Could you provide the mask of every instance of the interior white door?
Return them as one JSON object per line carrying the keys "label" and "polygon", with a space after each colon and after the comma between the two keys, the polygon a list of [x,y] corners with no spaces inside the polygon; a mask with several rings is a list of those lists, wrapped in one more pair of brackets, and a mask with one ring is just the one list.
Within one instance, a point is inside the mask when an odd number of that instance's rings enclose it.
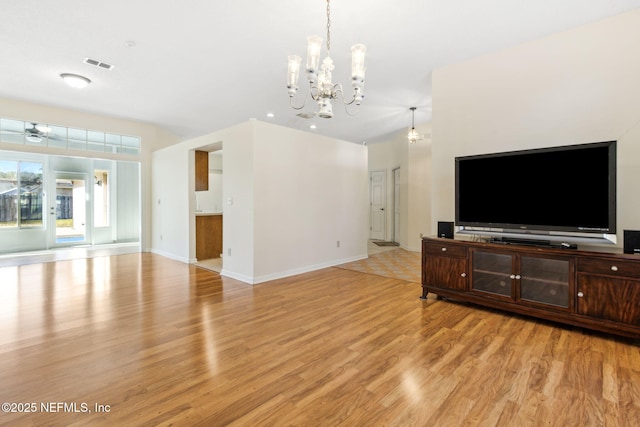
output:
{"label": "interior white door", "polygon": [[393,241],[399,244],[400,240],[400,167],[393,170],[393,194],[394,200],[393,209],[393,224],[394,226]]}
{"label": "interior white door", "polygon": [[370,171],[370,189],[371,193],[370,200],[370,238],[376,240],[385,240],[386,214],[385,208],[386,206],[386,170]]}

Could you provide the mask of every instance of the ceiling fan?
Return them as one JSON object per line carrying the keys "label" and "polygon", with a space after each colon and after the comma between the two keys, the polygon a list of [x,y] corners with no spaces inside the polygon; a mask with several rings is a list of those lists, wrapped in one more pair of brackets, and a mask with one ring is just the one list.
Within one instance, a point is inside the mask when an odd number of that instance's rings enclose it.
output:
{"label": "ceiling fan", "polygon": [[42,139],[47,138],[49,132],[51,132],[51,128],[46,126],[35,123],[31,123],[31,128],[26,128],[24,134],[27,141],[36,143],[42,141]]}
{"label": "ceiling fan", "polygon": [[[10,133],[19,135],[23,135],[28,142],[35,143],[41,142],[44,139],[48,138],[49,134],[52,130],[51,128],[45,125],[32,122],[24,122],[24,129],[20,122],[14,122],[15,124],[11,127],[3,129],[1,133]],[[19,127],[14,125],[19,124]],[[30,124],[30,127],[27,125]]]}

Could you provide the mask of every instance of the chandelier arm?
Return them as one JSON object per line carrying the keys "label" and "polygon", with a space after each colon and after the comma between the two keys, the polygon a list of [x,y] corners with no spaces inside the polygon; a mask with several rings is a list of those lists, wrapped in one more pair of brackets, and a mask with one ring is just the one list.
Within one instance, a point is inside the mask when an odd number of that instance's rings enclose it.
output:
{"label": "chandelier arm", "polygon": [[359,112],[359,108],[357,105],[355,110],[353,113],[349,111],[348,106],[352,104],[353,102],[353,101],[350,103],[346,103],[344,104],[345,108],[345,112],[350,116],[355,116]]}
{"label": "chandelier arm", "polygon": [[[352,98],[350,101],[346,101],[343,88],[341,84],[336,84],[332,87],[334,87],[334,92],[336,96],[334,96],[335,99],[339,99],[337,95],[338,93],[342,96],[340,96],[343,105],[347,106],[352,104],[356,102],[357,98],[357,91],[354,91],[353,96],[352,94]],[[352,115],[354,114],[349,114]]]}
{"label": "chandelier arm", "polygon": [[309,93],[307,93],[304,98],[302,103],[303,104],[298,107],[294,105],[293,100],[293,96],[290,96],[290,105],[293,109],[298,110],[300,110],[304,108],[306,104],[307,98],[308,100]]}
{"label": "chandelier arm", "polygon": [[305,106],[306,102],[306,96],[305,98],[305,102],[303,102],[301,106],[298,107],[293,104],[293,97],[290,97],[290,105],[293,109],[297,110],[301,110]]}
{"label": "chandelier arm", "polygon": [[309,86],[309,90],[307,94],[307,96],[311,96],[312,100],[317,101],[321,96],[321,92],[320,88],[312,83],[310,83]]}
{"label": "chandelier arm", "polygon": [[[319,101],[317,100],[321,97],[319,94],[319,88],[311,82],[309,85],[309,91],[306,92],[305,97],[302,103],[299,107],[294,105],[293,100],[293,96],[290,96],[290,106],[296,110],[300,110],[304,108],[309,97],[314,101]],[[314,92],[315,89],[315,94]]]}

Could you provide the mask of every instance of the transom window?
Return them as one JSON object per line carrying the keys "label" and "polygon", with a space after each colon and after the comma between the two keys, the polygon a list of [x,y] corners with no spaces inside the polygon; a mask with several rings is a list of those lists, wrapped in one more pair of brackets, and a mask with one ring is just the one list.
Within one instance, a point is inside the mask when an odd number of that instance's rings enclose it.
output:
{"label": "transom window", "polygon": [[109,133],[101,131],[64,127],[55,125],[4,118],[0,118],[0,142],[34,146],[47,147],[63,149],[135,155],[140,154],[141,142],[139,137]]}

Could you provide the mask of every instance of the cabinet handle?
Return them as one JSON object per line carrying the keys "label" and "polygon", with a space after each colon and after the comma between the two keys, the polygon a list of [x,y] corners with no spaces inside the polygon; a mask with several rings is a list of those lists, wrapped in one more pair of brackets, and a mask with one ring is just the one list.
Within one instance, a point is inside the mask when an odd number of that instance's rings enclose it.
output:
{"label": "cabinet handle", "polygon": [[508,277],[510,277],[510,279],[515,279],[516,277],[516,275],[512,274]]}
{"label": "cabinet handle", "polygon": [[463,278],[467,276],[466,273],[462,273],[461,276],[462,278],[463,276]]}
{"label": "cabinet handle", "polygon": [[612,267],[611,265],[611,270],[614,271],[618,271],[618,267],[614,265]]}
{"label": "cabinet handle", "polygon": [[578,291],[577,296],[581,298],[584,297],[584,293],[583,292],[579,292]]}
{"label": "cabinet handle", "polygon": [[521,276],[520,275],[516,275],[515,278],[516,280],[520,280],[521,278]]}
{"label": "cabinet handle", "polygon": [[441,250],[442,252],[446,252],[447,250],[447,248],[446,247],[442,247]]}

